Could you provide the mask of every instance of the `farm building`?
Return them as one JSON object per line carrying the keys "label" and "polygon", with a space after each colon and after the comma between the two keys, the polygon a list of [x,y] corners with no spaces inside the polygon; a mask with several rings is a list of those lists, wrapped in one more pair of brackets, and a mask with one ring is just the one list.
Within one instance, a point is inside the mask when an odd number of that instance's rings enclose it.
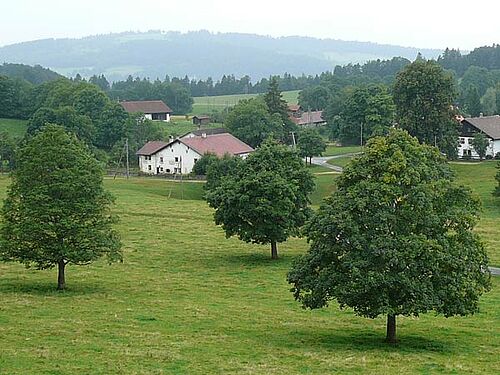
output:
{"label": "farm building", "polygon": [[309,127],[325,125],[326,121],[322,118],[323,111],[310,111],[306,112],[301,112],[299,117],[290,116],[290,119],[296,124],[300,126]]}
{"label": "farm building", "polygon": [[194,125],[203,126],[201,125],[206,125],[210,123],[210,117],[208,116],[193,116],[192,120]]}
{"label": "farm building", "polygon": [[208,135],[204,133],[201,135],[187,136],[176,139],[170,142],[153,141],[146,144],[136,153],[139,158],[139,167],[141,172],[149,174],[190,174],[195,164],[204,154],[211,153],[221,157],[226,154],[246,158],[254,149],[229,133],[224,133]]}
{"label": "farm building", "polygon": [[297,104],[289,104],[288,106],[288,110],[289,116],[296,118],[300,118],[303,112],[301,106]]}
{"label": "farm building", "polygon": [[464,158],[475,158],[479,159],[479,155],[475,151],[471,143],[473,138],[476,133],[481,132],[489,139],[490,143],[486,153],[486,157],[494,157],[498,154],[500,154],[500,118],[499,114],[494,116],[484,116],[472,118],[464,118],[461,122],[462,125],[459,139],[458,156]]}
{"label": "farm building", "polygon": [[145,118],[152,120],[155,120],[169,122],[172,111],[163,101],[159,100],[154,100],[152,101],[121,101],[120,104],[126,112],[131,113],[143,113]]}

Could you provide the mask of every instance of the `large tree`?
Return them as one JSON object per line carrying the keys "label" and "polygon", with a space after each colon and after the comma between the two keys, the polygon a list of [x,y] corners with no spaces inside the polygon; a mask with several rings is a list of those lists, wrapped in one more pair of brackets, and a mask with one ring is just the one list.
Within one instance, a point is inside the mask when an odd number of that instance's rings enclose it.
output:
{"label": "large tree", "polygon": [[287,102],[282,98],[282,94],[279,88],[279,84],[277,78],[275,76],[270,79],[268,89],[264,96],[264,100],[268,108],[269,114],[279,114],[283,121],[286,121],[288,118],[288,111]]}
{"label": "large tree", "polygon": [[112,196],[103,189],[103,170],[83,143],[59,126],[48,125],[18,150],[16,161],[17,167],[12,176],[12,181],[3,209],[3,222],[0,230],[1,236],[0,259],[11,261],[19,261],[28,267],[33,266],[40,270],[58,266],[58,289],[65,289],[65,268],[67,264],[85,265],[106,254],[109,261],[121,260],[120,243],[118,235],[112,227],[114,219],[110,211]]}
{"label": "large tree", "polygon": [[226,121],[226,128],[235,136],[253,147],[258,147],[263,140],[272,135],[277,138],[281,138],[284,130],[282,118],[279,114],[271,115],[265,102],[259,98],[253,98],[255,99],[243,100],[236,104],[228,115]]}
{"label": "large tree", "polygon": [[480,115],[482,108],[479,92],[476,86],[470,85],[465,93],[465,100],[464,98],[465,109],[468,114],[473,117],[477,117]]}
{"label": "large tree", "polygon": [[406,130],[413,136],[417,137],[419,141],[436,146],[449,157],[454,159],[457,155],[458,137],[458,122],[454,121],[453,104],[456,94],[456,90],[453,77],[434,61],[418,60],[404,68],[397,76],[394,88],[394,101],[396,105],[396,119],[400,127]]}
{"label": "large tree", "polygon": [[210,206],[216,209],[214,216],[216,225],[222,225],[227,237],[236,236],[246,242],[265,244],[271,244],[271,255],[273,259],[278,258],[277,243],[284,242],[289,236],[300,235],[299,230],[309,216],[309,195],[314,187],[313,179],[300,157],[290,148],[269,140],[262,144],[258,150],[251,154],[237,168],[233,168],[230,174],[224,175],[212,189],[208,190],[206,198]]}
{"label": "large tree", "polygon": [[363,155],[351,162],[337,181],[337,189],[323,204],[307,226],[306,233],[311,244],[309,252],[296,261],[288,275],[295,298],[308,308],[319,308],[327,305],[330,300],[336,300],[341,308],[351,307],[357,315],[372,318],[387,314],[387,342],[396,342],[396,319],[397,315],[416,316],[433,310],[446,316],[474,314],[477,310],[479,297],[491,287],[487,256],[478,234],[472,231],[479,217],[480,201],[473,197],[469,189],[455,184],[452,172],[444,159],[435,148],[420,143],[403,130],[394,130],[386,137],[376,137],[369,141]]}
{"label": "large tree", "polygon": [[297,144],[299,153],[300,156],[306,158],[306,162],[308,157],[311,165],[312,163],[312,157],[316,156],[320,156],[326,149],[326,145],[323,139],[319,133],[316,129],[304,129],[299,133],[298,138]]}
{"label": "large tree", "polygon": [[476,134],[475,132],[473,139],[471,140],[471,144],[475,151],[479,156],[481,161],[482,160],[483,160],[485,156],[490,143],[488,137],[486,137],[483,133],[479,132],[477,132]]}
{"label": "large tree", "polygon": [[334,127],[334,132],[336,136],[342,143],[351,144],[361,144],[373,136],[386,134],[393,124],[394,118],[394,105],[392,97],[385,86],[381,85],[369,85],[348,89],[343,94],[343,101],[339,114],[329,108],[326,112],[326,118],[330,125]]}

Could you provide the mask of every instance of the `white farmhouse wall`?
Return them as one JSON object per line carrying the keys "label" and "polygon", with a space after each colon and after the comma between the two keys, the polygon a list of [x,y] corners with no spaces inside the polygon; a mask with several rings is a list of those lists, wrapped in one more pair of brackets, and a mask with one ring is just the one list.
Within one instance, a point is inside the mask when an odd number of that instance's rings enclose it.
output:
{"label": "white farmhouse wall", "polygon": [[[473,137],[460,137],[459,140],[458,154],[459,158],[469,155],[472,159],[479,159],[479,156],[474,149],[472,143]],[[494,157],[498,153],[500,153],[500,140],[496,140],[494,141],[490,139],[490,143],[485,154]]]}
{"label": "white farmhouse wall", "polygon": [[177,141],[170,144],[162,150],[151,156],[149,161],[147,156],[139,156],[139,167],[141,172],[149,174],[175,174],[179,173],[186,174],[190,174],[196,161],[200,159],[201,155],[187,146],[180,142]]}
{"label": "white farmhouse wall", "polygon": [[152,120],[152,115],[150,114],[144,114],[144,118],[150,120]]}

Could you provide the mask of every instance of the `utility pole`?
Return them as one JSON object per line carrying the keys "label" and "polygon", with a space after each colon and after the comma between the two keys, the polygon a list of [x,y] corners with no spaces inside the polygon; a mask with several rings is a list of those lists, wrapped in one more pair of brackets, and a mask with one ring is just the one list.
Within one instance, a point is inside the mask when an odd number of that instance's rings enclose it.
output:
{"label": "utility pole", "polygon": [[290,133],[292,136],[293,146],[295,150],[297,148],[296,143],[295,136],[295,132],[291,131]]}
{"label": "utility pole", "polygon": [[126,178],[129,179],[130,172],[129,163],[129,148],[128,139],[127,137],[125,143],[126,161]]}
{"label": "utility pole", "polygon": [[361,147],[363,147],[363,124],[361,121],[361,128],[360,139]]}

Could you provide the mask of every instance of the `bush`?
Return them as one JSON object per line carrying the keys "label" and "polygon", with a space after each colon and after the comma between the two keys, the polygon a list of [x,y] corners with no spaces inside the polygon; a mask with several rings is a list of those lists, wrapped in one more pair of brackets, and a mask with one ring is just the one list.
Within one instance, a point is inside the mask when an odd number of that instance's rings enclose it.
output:
{"label": "bush", "polygon": [[195,164],[193,168],[192,174],[198,176],[205,176],[207,173],[208,168],[213,162],[218,160],[218,157],[214,154],[208,153],[204,155],[195,163]]}

